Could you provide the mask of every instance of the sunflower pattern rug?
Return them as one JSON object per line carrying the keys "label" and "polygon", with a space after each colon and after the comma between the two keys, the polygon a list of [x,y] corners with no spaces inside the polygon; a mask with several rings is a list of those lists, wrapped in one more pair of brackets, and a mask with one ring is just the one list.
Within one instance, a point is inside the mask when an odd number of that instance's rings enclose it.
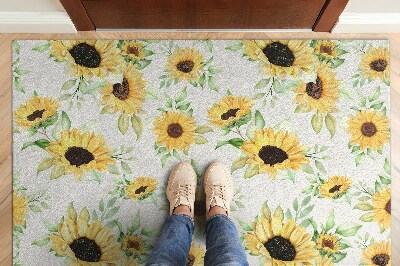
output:
{"label": "sunflower pattern rug", "polygon": [[[217,159],[230,166],[234,179],[235,193],[231,208],[231,216],[237,227],[251,265],[390,265],[391,187],[389,130],[389,42],[384,40],[245,40],[241,41],[185,40],[65,40],[45,41],[19,40],[13,42],[13,207],[14,265],[144,265],[154,245],[168,212],[165,188],[170,171],[180,161],[190,161],[198,173],[198,184],[202,183],[202,173],[210,162]],[[187,265],[203,265],[205,250],[205,194],[200,190],[196,192],[195,215],[196,230]]]}

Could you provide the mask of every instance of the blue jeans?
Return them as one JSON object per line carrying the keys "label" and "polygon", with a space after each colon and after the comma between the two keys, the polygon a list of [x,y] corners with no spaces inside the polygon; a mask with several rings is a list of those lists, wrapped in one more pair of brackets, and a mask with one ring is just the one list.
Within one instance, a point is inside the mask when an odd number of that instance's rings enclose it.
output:
{"label": "blue jeans", "polygon": [[[239,240],[238,233],[232,221],[227,216],[218,214],[209,218],[206,223],[206,243],[207,249],[204,261],[206,265],[248,266],[248,264],[245,251]],[[187,257],[190,249],[194,227],[193,219],[189,216],[184,214],[172,214],[164,223],[162,232],[159,240],[148,259],[147,266],[154,265],[158,265],[185,266],[187,262]]]}

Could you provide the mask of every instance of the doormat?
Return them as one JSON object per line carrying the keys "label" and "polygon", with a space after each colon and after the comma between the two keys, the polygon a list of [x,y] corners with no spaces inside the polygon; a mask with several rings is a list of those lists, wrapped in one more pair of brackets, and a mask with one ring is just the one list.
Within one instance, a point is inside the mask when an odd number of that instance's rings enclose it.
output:
{"label": "doormat", "polygon": [[[38,41],[19,40],[13,42],[13,209],[14,265],[141,265],[146,262],[168,214],[168,202],[165,195],[165,189],[170,170],[180,161],[190,161],[197,171],[199,185],[207,165],[214,160],[219,160],[231,167],[236,192],[231,207],[231,215],[252,265],[390,265],[391,196],[389,106],[389,42],[384,40],[73,40]],[[193,265],[203,265],[205,250],[205,200],[203,191],[197,191],[195,209],[196,230],[190,252]]]}

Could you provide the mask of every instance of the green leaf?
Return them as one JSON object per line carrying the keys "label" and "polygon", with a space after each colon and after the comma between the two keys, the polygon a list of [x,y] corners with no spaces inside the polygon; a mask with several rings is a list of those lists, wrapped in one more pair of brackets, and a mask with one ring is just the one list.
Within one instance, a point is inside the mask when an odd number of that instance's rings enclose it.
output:
{"label": "green leaf", "polygon": [[175,99],[175,102],[178,103],[186,99],[187,95],[186,86],[182,91],[180,95],[179,94],[178,98]]}
{"label": "green leaf", "polygon": [[109,164],[108,167],[108,171],[113,174],[117,175],[121,174],[120,173],[117,167],[113,164]]}
{"label": "green leaf", "polygon": [[335,232],[335,233],[340,235],[346,237],[354,236],[362,226],[363,225],[359,225],[347,226],[341,225],[339,226],[338,226]]}
{"label": "green leaf", "polygon": [[140,226],[140,210],[138,210],[135,215],[133,220],[131,226],[129,226],[128,230],[132,233],[136,231]]}
{"label": "green leaf", "polygon": [[16,90],[21,92],[24,93],[25,93],[24,88],[21,83],[21,81],[20,77],[15,77],[14,82],[15,88]]}
{"label": "green leaf", "polygon": [[325,123],[326,127],[328,130],[331,136],[331,138],[335,135],[336,131],[336,120],[332,115],[328,114],[327,114],[325,118]]}
{"label": "green leaf", "polygon": [[258,166],[254,165],[250,165],[252,164],[248,165],[248,166],[245,171],[244,178],[250,178],[255,175],[258,174]]}
{"label": "green leaf", "polygon": [[32,48],[32,50],[42,53],[46,51],[50,48],[50,42],[46,42],[48,43]]}
{"label": "green leaf", "polygon": [[258,128],[264,128],[265,124],[265,121],[260,111],[256,110],[255,115],[255,126]]}
{"label": "green leaf", "polygon": [[127,131],[129,127],[129,116],[127,114],[123,113],[122,112],[118,120],[118,125],[119,131],[123,134],[125,134]]}
{"label": "green leaf", "polygon": [[104,212],[104,201],[102,198],[101,201],[99,203],[99,208],[100,212]]}
{"label": "green leaf", "polygon": [[330,229],[332,229],[335,224],[334,221],[335,217],[334,212],[334,210],[332,209],[329,216],[328,217],[327,222],[326,220],[325,229],[327,233]]}
{"label": "green leaf", "polygon": [[116,207],[114,207],[107,212],[104,218],[104,219],[108,219],[114,216],[118,211],[120,207],[118,206]]}
{"label": "green leaf", "polygon": [[262,79],[256,83],[255,88],[255,89],[259,89],[267,87],[270,81],[269,77],[268,79]]}
{"label": "green leaf", "polygon": [[121,162],[121,167],[123,171],[129,174],[133,173],[132,172],[131,168],[130,167],[126,162],[122,161]]}
{"label": "green leaf", "polygon": [[336,253],[332,255],[332,261],[333,263],[337,263],[344,259],[346,257],[347,253]]}
{"label": "green leaf", "polygon": [[203,89],[204,87],[206,77],[204,72],[200,77],[198,81],[198,82]]}
{"label": "green leaf", "polygon": [[184,104],[176,106],[176,109],[179,110],[187,110],[189,108],[190,104],[191,103],[187,103],[185,104]]}
{"label": "green leaf", "polygon": [[221,146],[229,144],[237,148],[241,147],[243,145],[244,141],[240,138],[234,138],[232,139],[231,139],[227,141],[219,141],[217,144],[215,148],[216,149],[220,148]]}
{"label": "green leaf", "polygon": [[199,135],[195,135],[194,138],[195,143],[198,144],[203,144],[208,142],[208,140],[204,137]]}
{"label": "green leaf", "polygon": [[391,173],[390,163],[388,158],[385,158],[384,166],[384,170],[389,176]]}
{"label": "green leaf", "polygon": [[114,197],[112,198],[108,201],[107,206],[109,208],[113,206],[114,206],[115,202],[116,204],[117,197]]}
{"label": "green leaf", "polygon": [[335,58],[330,61],[331,63],[332,68],[336,68],[340,66],[345,60],[346,59],[337,58]]}
{"label": "green leaf", "polygon": [[381,103],[377,103],[370,106],[370,108],[377,110],[378,110],[383,106],[384,102],[379,102]]}
{"label": "green leaf", "polygon": [[17,40],[13,40],[12,43],[12,47],[16,54],[19,54],[20,52],[20,45],[18,41]]}
{"label": "green leaf", "polygon": [[141,234],[146,236],[149,237],[155,237],[159,236],[161,232],[158,230],[152,230],[144,228],[141,230]]}
{"label": "green leaf", "polygon": [[69,130],[71,126],[71,121],[67,114],[63,111],[62,112],[62,116],[61,120],[62,130]]}
{"label": "green leaf", "polygon": [[317,161],[314,161],[316,167],[320,172],[325,173],[326,173],[326,171],[322,163],[321,162],[316,160]]}
{"label": "green leaf", "polygon": [[208,81],[208,85],[210,89],[215,91],[218,92],[218,88],[216,84],[215,85],[215,81],[214,77],[210,76],[209,75]]}
{"label": "green leaf", "polygon": [[46,139],[41,139],[37,140],[33,142],[25,142],[22,147],[21,150],[23,150],[28,147],[31,146],[35,145],[39,147],[44,149],[48,147],[50,145],[50,141]]}
{"label": "green leaf", "polygon": [[365,222],[372,222],[374,219],[374,214],[373,212],[369,212],[364,214],[360,217],[361,222],[362,221]]}
{"label": "green leaf", "polygon": [[240,157],[236,159],[232,164],[231,168],[231,172],[233,172],[244,167],[246,164],[247,157]]}
{"label": "green leaf", "polygon": [[48,245],[50,243],[50,239],[49,237],[45,237],[45,238],[37,240],[32,242],[32,245],[38,246],[40,247]]}
{"label": "green leaf", "polygon": [[204,134],[209,132],[213,132],[213,129],[211,127],[204,125],[203,126],[199,126],[195,129],[195,133]]}
{"label": "green leaf", "polygon": [[29,205],[30,210],[32,210],[34,212],[40,212],[43,210],[39,209],[41,208],[35,205]]}
{"label": "green leaf", "polygon": [[390,86],[390,81],[391,80],[387,79],[383,81],[387,86]]}
{"label": "green leaf", "polygon": [[306,164],[301,164],[302,168],[303,171],[309,174],[314,174],[314,171],[310,165]]}
{"label": "green leaf", "polygon": [[353,207],[353,209],[357,209],[365,211],[368,211],[373,209],[373,206],[367,202],[361,202],[359,203]]}
{"label": "green leaf", "polygon": [[51,180],[56,179],[63,175],[64,175],[65,171],[65,167],[64,166],[60,166],[56,165],[57,166],[54,166],[51,172],[50,177]]}
{"label": "green leaf", "polygon": [[132,114],[131,119],[132,127],[137,137],[138,140],[142,134],[143,130],[143,125],[142,121],[140,117],[134,114]]}
{"label": "green leaf", "polygon": [[381,95],[380,87],[377,87],[373,95],[368,98],[370,102],[372,102],[378,99]]}
{"label": "green leaf", "polygon": [[137,61],[138,69],[139,70],[141,70],[148,66],[151,62],[152,60],[143,59],[139,61]]}
{"label": "green leaf", "polygon": [[320,133],[320,132],[322,128],[323,116],[319,113],[317,112],[312,116],[311,123],[313,129],[317,134]]}
{"label": "green leaf", "polygon": [[37,168],[37,174],[38,174],[43,171],[48,169],[52,166],[54,165],[54,159],[50,157],[51,158],[44,158],[40,163]]}
{"label": "green leaf", "polygon": [[297,213],[298,210],[298,206],[299,208],[298,203],[298,199],[296,198],[293,202],[293,208]]}
{"label": "green leaf", "polygon": [[309,203],[311,200],[311,196],[308,196],[302,200],[301,206],[304,207],[309,204]]}
{"label": "green leaf", "polygon": [[63,83],[61,90],[68,90],[74,86],[77,80],[75,79],[70,79],[72,80],[67,80],[67,81]]}
{"label": "green leaf", "polygon": [[237,51],[241,49],[243,46],[243,42],[241,41],[237,43],[236,43],[225,48],[227,50],[233,51]]}
{"label": "green leaf", "polygon": [[253,229],[250,225],[240,220],[238,220],[238,222],[241,227],[244,231],[252,231]]}
{"label": "green leaf", "polygon": [[311,205],[307,207],[302,211],[301,212],[299,215],[299,217],[300,219],[305,217],[310,214],[314,207],[314,205]]}

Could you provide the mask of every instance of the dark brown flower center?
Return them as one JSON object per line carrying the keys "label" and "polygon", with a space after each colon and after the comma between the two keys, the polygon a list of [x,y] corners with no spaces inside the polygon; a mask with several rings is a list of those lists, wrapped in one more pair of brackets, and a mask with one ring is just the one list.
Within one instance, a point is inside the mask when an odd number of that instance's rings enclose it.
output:
{"label": "dark brown flower center", "polygon": [[195,256],[193,254],[189,254],[187,258],[187,264],[185,265],[190,266],[194,265],[195,260]]}
{"label": "dark brown flower center", "polygon": [[84,148],[80,147],[73,146],[68,148],[64,155],[66,159],[70,162],[71,165],[74,165],[78,167],[84,164],[87,164],[93,160],[94,160],[94,156],[91,152]]}
{"label": "dark brown flower center", "polygon": [[377,129],[374,123],[370,122],[366,122],[362,124],[361,129],[362,134],[367,137],[371,137],[375,135],[377,133]]}
{"label": "dark brown flower center", "polygon": [[321,79],[318,76],[315,82],[316,83],[311,82],[307,83],[306,88],[306,93],[311,97],[315,99],[319,99],[322,96],[323,86]]}
{"label": "dark brown flower center", "polygon": [[129,94],[129,83],[127,79],[125,78],[124,77],[122,83],[117,83],[113,85],[113,90],[112,92],[115,97],[121,100],[125,100],[128,98]]}
{"label": "dark brown flower center", "polygon": [[384,266],[388,265],[390,258],[390,256],[386,254],[377,254],[379,255],[375,255],[372,259],[372,262],[376,265],[380,266]]}
{"label": "dark brown flower center", "polygon": [[230,109],[226,112],[221,115],[221,119],[223,120],[227,120],[231,117],[235,117],[237,112],[241,109],[238,108],[234,108],[236,109]]}
{"label": "dark brown flower center", "polygon": [[339,191],[342,186],[343,185],[337,185],[333,186],[333,187],[329,189],[329,193],[333,193],[337,191]]}
{"label": "dark brown flower center", "polygon": [[331,55],[333,51],[331,47],[323,45],[320,46],[320,51],[321,53],[325,53],[329,55]]}
{"label": "dark brown flower center", "polygon": [[296,255],[296,251],[292,243],[288,240],[280,236],[274,236],[274,237],[268,240],[264,245],[267,250],[272,258],[283,261],[292,261],[294,260]]}
{"label": "dark brown flower center", "polygon": [[74,253],[76,257],[77,258],[82,261],[93,262],[99,262],[102,254],[100,248],[95,241],[92,240],[85,237],[81,237],[79,238],[74,240],[69,246]]}
{"label": "dark brown flower center", "polygon": [[139,187],[139,188],[135,190],[135,194],[139,194],[145,192],[148,186],[143,186]]}
{"label": "dark brown flower center", "polygon": [[375,71],[379,72],[383,72],[386,69],[387,65],[387,61],[383,59],[377,59],[379,60],[372,61],[370,64],[370,68]]}
{"label": "dark brown flower center", "polygon": [[332,250],[333,250],[335,246],[332,240],[324,239],[322,241],[322,245],[323,247],[327,247],[331,249]]}
{"label": "dark brown flower center", "polygon": [[391,214],[391,199],[386,203],[385,208],[386,212],[389,214]]}
{"label": "dark brown flower center", "polygon": [[261,148],[258,154],[260,158],[264,161],[265,164],[268,164],[272,166],[278,163],[285,161],[288,157],[287,153],[281,149],[275,146],[266,145]]}
{"label": "dark brown flower center", "polygon": [[41,109],[43,110],[36,110],[31,114],[27,116],[27,120],[29,121],[33,121],[37,119],[38,118],[42,118],[42,116],[45,111],[45,109]]}
{"label": "dark brown flower center", "polygon": [[169,124],[168,127],[167,132],[170,137],[176,138],[180,137],[183,133],[183,129],[181,125],[177,123],[171,123],[173,124]]}
{"label": "dark brown flower center", "polygon": [[140,245],[139,241],[133,240],[128,240],[127,243],[127,247],[131,249],[139,250],[140,249]]}
{"label": "dark brown flower center", "polygon": [[69,52],[74,59],[76,64],[89,68],[96,68],[100,66],[101,61],[101,57],[98,51],[92,46],[86,43],[79,43],[69,50]]}
{"label": "dark brown flower center", "polygon": [[127,48],[127,52],[128,54],[132,54],[136,56],[139,56],[139,49],[137,47],[133,46],[128,46]]}
{"label": "dark brown flower center", "polygon": [[294,55],[287,45],[285,45],[279,42],[273,42],[265,47],[262,51],[268,59],[269,62],[275,65],[281,66],[284,67],[289,67],[293,65],[295,59]]}
{"label": "dark brown flower center", "polygon": [[179,62],[176,66],[178,70],[182,72],[187,73],[191,72],[194,66],[194,62],[190,60],[187,60]]}

